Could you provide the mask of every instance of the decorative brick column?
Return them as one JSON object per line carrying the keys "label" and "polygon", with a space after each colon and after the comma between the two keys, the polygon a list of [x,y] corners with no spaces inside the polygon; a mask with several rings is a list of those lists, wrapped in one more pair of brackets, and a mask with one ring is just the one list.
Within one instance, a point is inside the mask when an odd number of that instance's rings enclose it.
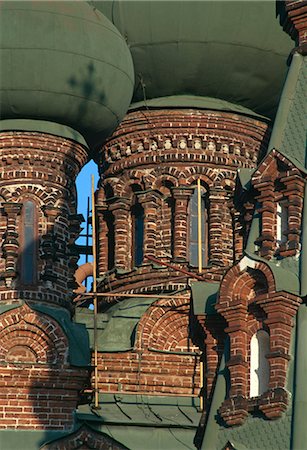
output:
{"label": "decorative brick column", "polygon": [[109,270],[108,263],[109,246],[108,231],[109,233],[107,222],[107,216],[108,212],[107,205],[97,205],[96,208],[98,223],[98,271],[99,277]]}
{"label": "decorative brick column", "polygon": [[153,191],[152,192],[148,192],[142,193],[142,192],[137,194],[138,201],[142,206],[144,210],[144,261],[146,264],[146,256],[156,256],[156,245],[157,235],[156,237],[157,229],[157,203],[159,199],[158,194]]}
{"label": "decorative brick column", "polygon": [[5,271],[1,274],[1,278],[5,280],[5,286],[11,288],[12,282],[16,277],[17,273],[16,263],[17,264],[18,253],[19,245],[17,229],[16,223],[17,221],[17,216],[21,213],[22,205],[10,202],[7,202],[2,205],[7,218],[7,228],[5,233],[3,242],[2,247],[3,254],[5,261]]}
{"label": "decorative brick column", "polygon": [[175,201],[174,233],[174,260],[181,262],[187,262],[188,258],[188,249],[187,244],[189,240],[188,221],[187,222],[188,214],[188,209],[190,197],[192,196],[194,189],[189,189],[185,187],[179,187],[181,186],[173,188],[173,194]]}
{"label": "decorative brick column", "polygon": [[[227,195],[222,187],[212,187],[209,192],[209,245],[210,249],[209,256],[209,263],[221,266],[229,266],[232,261],[233,233],[231,216],[227,203]],[[228,229],[227,238],[225,241],[225,235],[224,230],[226,226]]]}
{"label": "decorative brick column", "polygon": [[262,306],[267,315],[265,322],[270,331],[270,352],[267,356],[270,364],[270,368],[269,391],[262,396],[259,408],[268,418],[272,419],[280,417],[282,413],[286,410],[288,401],[288,395],[286,390],[286,386],[288,363],[291,358],[289,354],[292,328],[293,328],[293,321],[301,301],[300,297],[281,291],[272,295],[257,299],[257,304]]}
{"label": "decorative brick column", "polygon": [[131,224],[130,209],[131,211],[130,199],[124,198],[123,197],[118,199],[111,204],[109,209],[113,213],[114,217],[114,227],[116,239],[115,242],[115,267],[120,269],[129,270],[131,269],[132,260],[131,247]]}
{"label": "decorative brick column", "polygon": [[261,244],[260,251],[260,255],[263,257],[270,257],[273,255],[275,248],[276,218],[276,206],[274,200],[274,181],[270,180],[263,180],[263,182],[255,186],[260,193],[257,199],[261,204],[261,209],[257,211],[262,215],[262,219],[261,234],[257,240],[258,243]]}

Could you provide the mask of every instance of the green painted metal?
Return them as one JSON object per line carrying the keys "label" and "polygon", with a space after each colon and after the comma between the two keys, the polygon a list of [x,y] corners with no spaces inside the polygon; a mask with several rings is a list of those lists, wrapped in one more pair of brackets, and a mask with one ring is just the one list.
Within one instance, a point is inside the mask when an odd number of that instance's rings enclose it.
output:
{"label": "green painted metal", "polygon": [[238,173],[238,178],[240,182],[243,189],[247,191],[250,190],[251,186],[251,180],[252,176],[255,171],[255,169],[243,168],[239,169],[238,168],[237,175]]}
{"label": "green painted metal", "polygon": [[[132,349],[134,345],[136,332],[139,320],[151,304],[157,300],[153,298],[142,298],[131,298],[125,299],[109,308],[104,314],[98,314],[98,340],[97,338],[98,350],[101,352],[114,352],[127,351]],[[81,314],[80,309],[76,314],[76,320],[86,324],[90,337],[91,346],[93,349],[93,311]]]}
{"label": "green painted metal", "polygon": [[306,381],[307,365],[307,355],[306,351],[307,341],[307,304],[302,304],[299,308],[297,316],[297,337],[296,344],[295,373],[294,396],[294,408],[293,427],[292,450],[300,450],[306,448],[307,438],[307,428],[305,423],[305,419],[307,410],[307,385]]}
{"label": "green painted metal", "polygon": [[17,430],[16,429],[12,430],[0,430],[0,450],[15,450],[19,449],[26,450],[38,450],[43,446],[45,442],[55,440],[65,436],[67,431],[38,430],[27,430],[21,429]]}
{"label": "green painted metal", "polygon": [[112,437],[130,449],[137,450],[149,450],[166,449],[170,450],[195,449],[193,441],[200,416],[199,411],[199,399],[187,397],[150,396],[141,394],[129,395],[120,392],[116,394],[105,394],[98,396],[102,409],[92,411],[90,407],[85,405],[79,406],[76,415],[77,421],[88,423],[91,427]]}
{"label": "green painted metal", "polygon": [[130,103],[134,84],[134,75],[132,59],[124,39],[107,18],[87,2],[1,2],[1,40],[0,44],[1,70],[0,92],[1,96],[1,119],[35,119],[51,121],[69,126],[81,133],[89,144],[95,144],[109,135],[122,119]]}
{"label": "green painted metal", "polygon": [[201,448],[201,450],[219,450],[223,449],[217,445],[219,429],[220,428],[217,420],[217,416],[218,410],[225,398],[227,389],[227,385],[229,377],[225,364],[229,350],[229,340],[227,340],[225,346],[224,354],[221,361],[211,404],[208,413],[208,418],[206,424],[203,438]]}
{"label": "green painted metal", "polygon": [[282,93],[274,126],[268,148],[268,152],[275,148],[287,157],[299,168],[303,170],[307,170],[306,140],[307,118],[306,95],[306,71],[307,59],[296,52],[293,56],[286,82]]}
{"label": "green painted metal", "polygon": [[192,297],[193,307],[193,312],[195,315],[212,314],[216,314],[216,310],[215,310],[214,306],[216,302],[219,289],[221,283],[213,283],[197,281],[195,282],[191,282]]}
{"label": "green painted metal", "polygon": [[274,116],[287,68],[285,62],[294,44],[280,26],[276,11],[275,2],[205,1],[112,1],[93,1],[94,5],[109,17],[127,40],[134,62],[136,81],[133,102],[174,95],[195,95],[222,99],[249,109],[259,114],[270,117]]}
{"label": "green painted metal", "polygon": [[45,133],[61,137],[75,141],[87,148],[88,148],[87,144],[85,140],[81,134],[75,130],[65,125],[58,124],[54,122],[43,121],[39,120],[23,119],[9,119],[7,120],[0,120],[0,132],[9,131],[17,131],[36,132]]}
{"label": "green painted metal", "polygon": [[168,96],[141,101],[131,104],[129,108],[130,111],[141,109],[152,109],[157,108],[161,109],[166,108],[182,108],[205,109],[215,111],[223,111],[247,115],[261,119],[266,119],[265,117],[260,115],[245,107],[223,100],[216,98],[204,97],[189,95],[177,95],[175,96]]}

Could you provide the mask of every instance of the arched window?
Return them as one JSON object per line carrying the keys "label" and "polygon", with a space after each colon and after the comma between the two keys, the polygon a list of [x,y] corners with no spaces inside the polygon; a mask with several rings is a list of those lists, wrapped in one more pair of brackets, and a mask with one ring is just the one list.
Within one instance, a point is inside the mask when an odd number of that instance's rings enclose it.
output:
{"label": "arched window", "polygon": [[269,363],[266,357],[270,350],[270,338],[268,333],[264,330],[260,330],[252,336],[250,344],[250,397],[254,397],[258,396],[262,394],[268,389],[269,383],[269,376],[270,372]]}
{"label": "arched window", "polygon": [[[190,200],[189,205],[189,261],[191,266],[198,267],[198,190],[199,189],[195,188]],[[208,231],[208,193],[204,187],[201,187],[201,225],[202,259],[202,263],[203,267],[208,265],[209,246]]]}
{"label": "arched window", "polygon": [[131,210],[132,220],[132,260],[133,266],[139,266],[143,263],[144,251],[144,210],[142,206],[136,201]]}
{"label": "arched window", "polygon": [[35,284],[37,276],[37,247],[36,238],[37,240],[36,231],[37,224],[36,215],[36,206],[34,202],[30,200],[26,200],[23,205],[22,216],[22,233],[21,237],[22,241],[21,262],[20,267],[20,277],[22,285],[31,285]]}

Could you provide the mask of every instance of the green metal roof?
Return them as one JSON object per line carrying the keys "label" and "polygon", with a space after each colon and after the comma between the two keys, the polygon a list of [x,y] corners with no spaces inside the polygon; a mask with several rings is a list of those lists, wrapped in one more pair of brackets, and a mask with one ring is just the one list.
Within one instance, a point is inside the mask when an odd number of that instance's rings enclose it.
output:
{"label": "green metal roof", "polygon": [[88,148],[86,141],[80,133],[70,127],[52,122],[38,120],[24,119],[10,119],[6,120],[0,120],[0,132],[7,131],[17,131],[38,132],[45,133],[73,140],[84,146]]}
{"label": "green metal roof", "polygon": [[[127,298],[112,306],[104,314],[98,314],[98,350],[102,352],[114,352],[127,351],[132,349],[134,345],[137,325],[142,316],[148,308],[157,299],[151,298],[139,298]],[[75,320],[86,324],[90,337],[91,346],[93,347],[93,311],[86,311],[82,308],[77,308],[76,313]]]}
{"label": "green metal roof", "polygon": [[58,439],[67,435],[67,431],[40,430],[9,429],[5,430],[3,428],[0,432],[0,450],[15,450],[19,449],[26,450],[37,450],[41,448],[47,441],[52,441]]}
{"label": "green metal roof", "polygon": [[214,307],[216,302],[219,289],[221,283],[212,283],[206,282],[196,281],[191,283],[192,296],[193,308],[193,312],[195,315],[212,314],[216,314],[216,311]]}
{"label": "green metal roof", "polygon": [[98,142],[110,134],[119,123],[125,114],[131,99],[134,83],[133,65],[130,53],[123,37],[106,17],[86,2],[44,2],[1,2],[1,39],[0,43],[1,75],[0,85],[1,97],[1,119],[36,119],[50,121],[70,126],[82,134],[90,144]]}
{"label": "green metal roof", "polygon": [[237,170],[237,172],[238,178],[240,182],[243,189],[245,190],[249,190],[251,186],[251,179],[255,169],[243,168],[241,168]]}
{"label": "green metal roof", "polygon": [[307,94],[306,90],[307,82],[306,76],[307,70],[307,58],[297,53],[293,56],[286,82],[282,93],[274,126],[268,148],[268,152],[275,148],[282,153],[294,163],[298,168],[307,169],[306,139],[307,121],[307,111],[306,102]]}
{"label": "green metal roof", "polygon": [[265,117],[258,114],[249,109],[234,103],[216,98],[204,97],[193,95],[177,95],[175,96],[170,96],[155,98],[144,101],[135,102],[130,105],[129,110],[132,111],[137,109],[152,108],[152,109],[157,108],[161,109],[164,108],[191,108],[231,112],[241,114],[248,115],[262,119],[266,119]]}
{"label": "green metal roof", "polygon": [[242,106],[267,117],[272,117],[275,113],[285,75],[287,71],[286,60],[294,44],[280,26],[274,1],[246,2],[234,1],[110,1],[96,1],[92,2],[97,8],[107,15],[126,39],[133,57],[136,79],[133,102],[142,101],[155,98],[182,95],[201,96],[222,99],[233,104]]}
{"label": "green metal roof", "polygon": [[293,450],[299,450],[305,448],[307,441],[307,428],[305,422],[307,407],[307,385],[306,381],[307,367],[307,354],[306,350],[307,340],[307,304],[302,304],[299,308],[297,316],[296,328],[297,332],[296,339],[295,370],[293,410],[292,430],[293,428],[292,446]]}
{"label": "green metal roof", "polygon": [[79,406],[76,416],[78,421],[90,423],[92,428],[109,435],[127,447],[132,450],[168,450],[195,449],[193,441],[200,416],[198,411],[199,405],[199,398],[151,396],[141,394],[129,395],[120,392],[116,394],[104,394],[99,396],[101,409],[93,410],[87,405]]}

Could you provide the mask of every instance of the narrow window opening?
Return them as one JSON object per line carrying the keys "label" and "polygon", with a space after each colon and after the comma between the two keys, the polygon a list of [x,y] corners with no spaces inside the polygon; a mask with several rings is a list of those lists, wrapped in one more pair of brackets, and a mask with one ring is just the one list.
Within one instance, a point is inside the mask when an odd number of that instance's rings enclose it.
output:
{"label": "narrow window opening", "polygon": [[37,255],[36,232],[36,207],[34,201],[29,200],[24,203],[23,207],[22,220],[22,243],[21,266],[21,283],[24,285],[31,285],[35,284],[36,280],[37,264]]}
{"label": "narrow window opening", "polygon": [[114,268],[115,262],[115,227],[114,223],[115,221],[113,213],[109,213],[106,217],[107,230],[108,230],[107,234],[108,248],[108,270],[110,270]]}
{"label": "narrow window opening", "polygon": [[264,330],[260,330],[252,336],[250,344],[250,397],[256,397],[263,394],[267,390],[269,386],[269,376],[270,372],[269,363],[266,357],[270,350],[270,338],[268,333]]}
{"label": "narrow window opening", "polygon": [[143,263],[144,251],[144,210],[142,206],[137,202],[133,206],[131,211],[132,215],[133,242],[132,248],[133,266],[139,266]]}
{"label": "narrow window opening", "polygon": [[277,206],[277,216],[276,223],[277,229],[276,238],[277,242],[279,245],[286,242],[287,241],[288,219],[288,208],[282,203],[278,203]]}
{"label": "narrow window opening", "polygon": [[[195,188],[189,203],[189,261],[191,266],[198,267],[198,197],[197,188]],[[202,227],[201,225],[202,233],[202,259],[203,265],[205,268],[208,264],[209,245],[208,240],[208,196],[207,191],[202,187],[201,190],[201,213]]]}

